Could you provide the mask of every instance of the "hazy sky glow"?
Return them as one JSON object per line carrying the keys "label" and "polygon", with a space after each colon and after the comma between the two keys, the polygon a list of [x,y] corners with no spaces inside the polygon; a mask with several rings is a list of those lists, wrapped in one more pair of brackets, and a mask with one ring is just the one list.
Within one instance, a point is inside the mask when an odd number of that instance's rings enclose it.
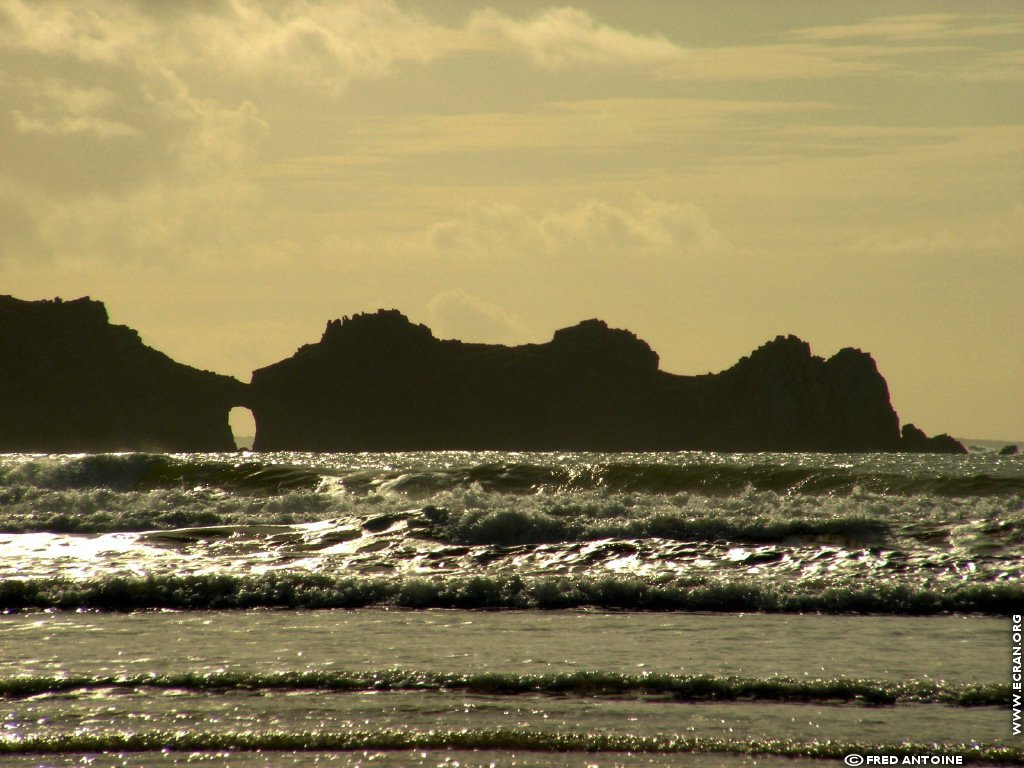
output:
{"label": "hazy sky glow", "polygon": [[1024,439],[1024,4],[1010,2],[583,2],[563,7],[532,2],[326,2],[267,0],[93,2],[0,0],[0,292],[26,298],[93,296],[106,302],[112,321],[136,327],[145,341],[183,362],[242,377],[319,338],[327,318],[395,306],[442,337],[508,343],[548,340],[554,329],[594,316],[634,331],[660,352],[663,370],[691,374],[720,370],[778,333],[797,333],[825,357],[846,345],[870,350],[888,381],[897,412],[928,431],[991,439]]}

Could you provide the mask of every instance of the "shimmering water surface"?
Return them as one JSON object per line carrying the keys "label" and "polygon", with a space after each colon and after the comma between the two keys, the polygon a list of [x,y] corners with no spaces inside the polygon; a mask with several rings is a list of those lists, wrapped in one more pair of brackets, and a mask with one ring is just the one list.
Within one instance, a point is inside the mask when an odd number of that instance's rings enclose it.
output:
{"label": "shimmering water surface", "polygon": [[0,631],[1,763],[13,765],[541,765],[774,765],[793,757],[838,759],[849,751],[881,753],[906,741],[982,764],[1024,760],[1021,740],[1009,734],[1009,614],[1024,605],[1024,458],[995,456],[623,454],[240,454],[222,455],[0,456]]}

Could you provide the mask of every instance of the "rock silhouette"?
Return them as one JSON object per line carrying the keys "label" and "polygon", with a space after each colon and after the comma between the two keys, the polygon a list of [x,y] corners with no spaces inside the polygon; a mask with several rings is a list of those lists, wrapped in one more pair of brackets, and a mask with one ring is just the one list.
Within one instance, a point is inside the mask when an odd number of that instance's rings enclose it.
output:
{"label": "rock silhouette", "polygon": [[104,304],[88,299],[31,302],[0,295],[0,452],[87,452],[139,450],[182,451],[209,451],[234,450],[234,442],[227,418],[231,407],[245,402],[245,385],[234,379],[182,365],[142,343],[136,331],[109,323]]}
{"label": "rock silhouette", "polygon": [[330,321],[319,343],[303,346],[290,358],[253,372],[249,401],[257,423],[256,450],[365,451],[461,449],[534,450],[900,451],[965,451],[961,444],[941,438],[917,440],[917,431],[901,435],[898,416],[892,408],[886,383],[869,354],[848,347],[827,360],[812,355],[809,344],[793,336],[779,336],[720,374],[677,376],[658,369],[658,355],[633,334],[591,319],[555,332],[551,342],[513,347],[436,339],[428,327],[413,323],[395,309]]}
{"label": "rock silhouette", "polygon": [[320,341],[300,348],[292,357],[254,372],[251,384],[180,364],[143,343],[134,329],[110,324],[103,303],[87,298],[33,302],[0,295],[0,452],[222,451],[235,449],[227,414],[233,406],[248,405],[256,416],[256,450],[363,451],[456,449],[638,451],[666,450],[767,451],[866,451],[967,452],[948,434],[930,438],[910,423],[901,429],[885,383],[869,354],[846,348],[827,360],[813,355],[807,343],[793,336],[778,336],[721,373],[685,377],[660,371],[658,355],[636,335],[592,319],[555,332],[550,342],[512,347],[438,339],[394,309],[330,321]]}
{"label": "rock silhouette", "polygon": [[920,452],[960,454],[968,452],[965,446],[954,438],[945,433],[929,438],[922,430],[909,423],[903,426],[901,436],[901,450],[909,452]]}

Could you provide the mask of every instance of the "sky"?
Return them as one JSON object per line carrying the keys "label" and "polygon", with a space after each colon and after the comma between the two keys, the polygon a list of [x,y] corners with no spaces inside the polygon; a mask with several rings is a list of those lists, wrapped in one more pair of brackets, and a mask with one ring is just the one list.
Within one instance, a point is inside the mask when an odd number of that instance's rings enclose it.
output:
{"label": "sky", "polygon": [[825,358],[847,345],[870,351],[887,380],[896,412],[928,432],[995,440],[1024,437],[1024,3],[1010,2],[810,2],[539,2],[236,0],[100,2],[0,0],[0,292],[26,299],[93,297],[105,301],[112,322],[136,327],[145,342],[185,363],[242,378],[318,339],[328,319],[384,307],[399,309],[440,337],[509,344],[547,341],[555,330],[594,316],[638,334],[660,354],[662,369],[683,375],[722,370],[777,334],[798,334]]}

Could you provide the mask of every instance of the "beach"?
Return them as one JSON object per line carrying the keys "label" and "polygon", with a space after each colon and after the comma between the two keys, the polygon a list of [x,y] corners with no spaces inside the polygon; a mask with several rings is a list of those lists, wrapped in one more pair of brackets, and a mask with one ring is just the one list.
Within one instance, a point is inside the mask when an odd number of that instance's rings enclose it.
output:
{"label": "beach", "polygon": [[0,586],[0,678],[6,711],[0,761],[12,765],[280,765],[285,764],[396,765],[746,765],[886,754],[944,756],[969,764],[1010,764],[1021,759],[1021,741],[1010,732],[1010,613],[1021,601],[1021,504],[1024,470],[1020,457],[786,454],[143,454],[3,457]]}

